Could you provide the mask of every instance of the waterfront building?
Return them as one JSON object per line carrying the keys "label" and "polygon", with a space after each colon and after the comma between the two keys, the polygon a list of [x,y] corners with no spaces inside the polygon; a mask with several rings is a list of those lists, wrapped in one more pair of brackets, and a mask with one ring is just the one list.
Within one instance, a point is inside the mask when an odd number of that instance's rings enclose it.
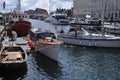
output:
{"label": "waterfront building", "polygon": [[[104,0],[74,0],[74,4],[73,11],[74,16],[78,16],[79,17],[84,16],[85,18],[85,15],[89,15],[88,14],[94,17],[101,18],[102,11],[104,2],[106,1]],[[105,12],[104,16],[106,20],[108,20],[112,18],[115,20],[118,20],[120,17],[120,0],[107,0],[107,3],[105,5]]]}
{"label": "waterfront building", "polygon": [[35,11],[35,15],[39,17],[40,16],[44,16],[48,15],[48,14],[47,10],[40,8],[36,8]]}
{"label": "waterfront building", "polygon": [[74,5],[73,10],[73,15],[77,16],[82,17],[88,14],[91,14],[91,0],[74,0],[74,4],[72,5]]}
{"label": "waterfront building", "polygon": [[44,18],[48,16],[48,14],[47,10],[41,8],[37,8],[34,10],[29,10],[25,12],[28,14],[29,14],[30,18],[37,18],[35,19],[41,18],[39,19]]}

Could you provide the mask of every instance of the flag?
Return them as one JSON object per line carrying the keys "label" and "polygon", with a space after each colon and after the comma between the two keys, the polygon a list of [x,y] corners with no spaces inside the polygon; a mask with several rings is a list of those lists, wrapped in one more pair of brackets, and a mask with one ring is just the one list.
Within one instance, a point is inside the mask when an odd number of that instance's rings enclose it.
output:
{"label": "flag", "polygon": [[5,0],[3,3],[3,9],[5,9]]}

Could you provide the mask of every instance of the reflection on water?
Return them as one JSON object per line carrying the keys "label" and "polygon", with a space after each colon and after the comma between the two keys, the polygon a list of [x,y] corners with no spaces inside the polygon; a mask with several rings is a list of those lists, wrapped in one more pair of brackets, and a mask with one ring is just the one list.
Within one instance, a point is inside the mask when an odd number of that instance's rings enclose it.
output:
{"label": "reflection on water", "polygon": [[21,80],[24,76],[25,74],[26,76],[27,69],[27,65],[26,64],[22,66],[24,67],[18,69],[16,68],[17,69],[13,68],[15,69],[11,68],[7,68],[9,67],[4,68],[6,67],[3,68],[4,67],[1,68],[0,69],[0,80],[2,79],[3,80],[15,80],[20,78]]}
{"label": "reflection on water", "polygon": [[[119,80],[120,78],[120,76],[117,75],[120,75],[119,71],[120,67],[120,51],[119,49],[103,48],[92,48],[76,46],[68,45],[64,45],[60,47],[60,50],[64,50],[64,54],[63,51],[59,53],[62,55],[58,56],[61,58],[62,67],[63,65],[62,69],[63,71],[65,76],[61,75],[63,76],[63,80],[67,79],[72,80]],[[67,58],[64,61],[62,60],[63,58]],[[66,64],[67,63],[69,64]]]}
{"label": "reflection on water", "polygon": [[59,63],[53,61],[47,57],[38,52],[37,52],[33,54],[33,57],[35,57],[36,64],[39,66],[38,69],[41,73],[41,74],[46,75],[49,79],[53,79],[57,77],[61,74],[61,70],[59,64]]}

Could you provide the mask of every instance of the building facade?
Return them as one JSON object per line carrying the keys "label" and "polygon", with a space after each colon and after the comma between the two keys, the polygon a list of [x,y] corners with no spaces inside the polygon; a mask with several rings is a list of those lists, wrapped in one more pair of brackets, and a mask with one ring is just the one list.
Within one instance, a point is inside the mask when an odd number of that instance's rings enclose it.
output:
{"label": "building facade", "polygon": [[34,9],[36,10],[29,10],[24,12],[28,14],[29,14],[30,18],[40,19],[45,18],[49,15],[48,14],[47,10],[39,8]]}
{"label": "building facade", "polygon": [[91,0],[74,0],[73,7],[73,15],[76,16],[82,17],[88,14],[91,14]]}
{"label": "building facade", "polygon": [[[105,1],[106,0],[74,0],[74,5],[73,12],[74,16],[78,16],[79,17],[84,16],[84,18],[86,14],[87,16],[88,14],[92,16],[93,17],[101,18],[103,8],[103,6],[105,10],[104,11],[104,18],[107,19],[111,19],[111,18],[115,20],[115,19],[119,19],[120,17],[120,0],[107,0],[105,4]],[[104,6],[105,5],[105,8]]]}

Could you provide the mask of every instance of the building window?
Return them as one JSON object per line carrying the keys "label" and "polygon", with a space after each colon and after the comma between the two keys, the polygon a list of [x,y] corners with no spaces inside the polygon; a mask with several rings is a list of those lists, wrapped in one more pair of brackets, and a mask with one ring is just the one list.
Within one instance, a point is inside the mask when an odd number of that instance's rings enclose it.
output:
{"label": "building window", "polygon": [[111,17],[113,17],[113,13],[111,13]]}
{"label": "building window", "polygon": [[108,13],[108,19],[110,17],[110,13]]}
{"label": "building window", "polygon": [[118,16],[116,12],[115,14],[115,18],[119,17]]}

